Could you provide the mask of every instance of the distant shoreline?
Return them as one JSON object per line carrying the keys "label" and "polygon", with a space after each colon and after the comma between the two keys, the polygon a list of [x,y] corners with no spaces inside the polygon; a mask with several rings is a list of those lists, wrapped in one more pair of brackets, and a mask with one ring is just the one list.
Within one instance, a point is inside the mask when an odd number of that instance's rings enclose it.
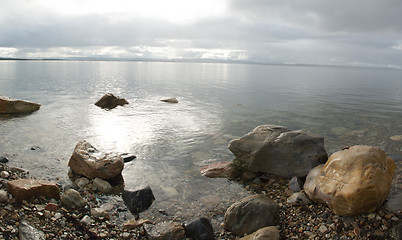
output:
{"label": "distant shoreline", "polygon": [[341,68],[346,68],[369,69],[379,69],[398,70],[402,70],[402,67],[394,66],[367,66],[341,65],[321,64],[299,63],[272,63],[255,61],[239,60],[230,60],[208,59],[165,59],[143,58],[95,58],[87,57],[65,58],[8,58],[0,57],[0,61],[4,60],[13,61],[100,61],[123,62],[167,62],[200,63],[210,63],[233,64],[247,64],[256,65],[279,66],[283,66],[306,67],[318,67]]}

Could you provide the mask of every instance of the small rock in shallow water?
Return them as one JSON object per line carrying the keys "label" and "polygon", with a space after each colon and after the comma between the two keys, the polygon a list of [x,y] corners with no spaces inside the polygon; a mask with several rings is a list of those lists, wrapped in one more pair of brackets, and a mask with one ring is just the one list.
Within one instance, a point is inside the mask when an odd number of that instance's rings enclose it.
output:
{"label": "small rock in shallow water", "polygon": [[289,182],[289,189],[290,189],[295,192],[298,192],[302,190],[303,186],[303,181],[298,177],[296,176],[292,178]]}
{"label": "small rock in shallow water", "polygon": [[184,228],[180,223],[174,222],[161,222],[157,224],[148,232],[151,240],[180,240],[185,239],[185,232]]}
{"label": "small rock in shallow water", "polygon": [[0,156],[0,163],[6,163],[10,161],[5,157],[4,156]]}
{"label": "small rock in shallow water", "polygon": [[186,236],[192,239],[197,240],[214,240],[215,238],[214,231],[212,226],[210,222],[207,218],[199,218],[185,225],[185,228]]}
{"label": "small rock in shallow water", "polygon": [[178,103],[178,100],[176,98],[172,97],[172,98],[161,99],[160,101],[170,103]]}
{"label": "small rock in shallow water", "polygon": [[155,198],[151,189],[148,185],[147,187],[144,188],[136,191],[130,191],[124,190],[122,194],[122,198],[124,202],[124,203],[131,213],[136,217],[138,217],[138,214],[148,209],[152,204],[152,203],[155,199]]}
{"label": "small rock in shallow water", "polygon": [[394,141],[402,141],[402,135],[393,135],[395,136],[391,136],[390,139]]}
{"label": "small rock in shallow water", "polygon": [[123,162],[126,163],[130,162],[135,159],[136,159],[136,156],[134,155],[132,155],[128,153],[124,153],[122,154],[121,155],[122,159],[123,157]]}
{"label": "small rock in shallow water", "polygon": [[93,184],[97,189],[99,191],[104,193],[108,193],[112,191],[112,187],[109,182],[106,181],[100,178],[95,178],[93,182]]}
{"label": "small rock in shallow water", "polygon": [[287,199],[287,203],[293,205],[306,205],[311,204],[311,202],[309,198],[302,192],[297,192],[293,194]]}

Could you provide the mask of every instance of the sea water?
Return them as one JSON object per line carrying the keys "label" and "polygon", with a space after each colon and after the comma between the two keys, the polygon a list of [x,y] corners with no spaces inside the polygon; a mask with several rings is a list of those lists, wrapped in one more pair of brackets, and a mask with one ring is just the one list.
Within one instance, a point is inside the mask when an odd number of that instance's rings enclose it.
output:
{"label": "sea water", "polygon": [[[246,189],[236,183],[221,179],[210,179],[200,175],[200,167],[219,161],[231,161],[234,157],[227,147],[229,141],[240,137],[261,124],[273,124],[285,126],[293,130],[303,129],[324,137],[326,148],[329,154],[346,146],[365,144],[380,147],[388,153],[401,153],[402,143],[389,139],[395,135],[402,135],[402,71],[386,69],[309,66],[284,66],[213,63],[91,61],[0,61],[0,95],[37,102],[42,105],[40,110],[29,115],[16,117],[0,116],[0,155],[6,155],[10,160],[9,165],[25,168],[35,177],[68,184],[68,161],[77,142],[84,139],[100,150],[134,154],[138,158],[125,165],[123,173],[126,188],[134,189],[140,186],[150,185],[157,199],[148,214],[155,216],[162,212],[179,217],[201,216],[207,211],[224,209],[236,200],[247,195]],[[107,111],[99,108],[93,104],[105,94],[110,92],[126,99],[130,104]],[[174,104],[164,103],[159,99],[176,97],[180,103]]]}

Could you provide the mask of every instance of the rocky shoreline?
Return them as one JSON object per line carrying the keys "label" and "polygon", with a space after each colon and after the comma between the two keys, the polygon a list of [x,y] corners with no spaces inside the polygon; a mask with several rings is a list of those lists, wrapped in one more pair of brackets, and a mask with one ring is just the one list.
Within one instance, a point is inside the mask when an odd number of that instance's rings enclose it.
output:
{"label": "rocky shoreline", "polygon": [[[49,200],[43,197],[36,198],[29,202],[25,201],[18,203],[12,197],[6,202],[0,203],[1,208],[0,213],[0,239],[19,239],[19,234],[25,221],[34,228],[42,231],[45,237],[36,239],[150,239],[149,232],[156,223],[142,219],[136,222],[124,223],[119,217],[119,213],[128,211],[117,204],[119,197],[110,198],[101,192],[95,191],[90,188],[82,188],[78,191],[88,203],[85,207],[77,209],[67,209],[63,207],[60,200],[53,199]],[[352,217],[343,217],[335,214],[326,206],[322,204],[316,204],[296,206],[287,202],[288,197],[294,192],[289,189],[289,181],[273,176],[263,175],[248,183],[239,182],[252,194],[263,194],[274,200],[279,206],[279,222],[280,239],[398,239],[401,235],[401,215],[387,210],[384,205],[375,212]],[[7,181],[29,177],[28,173],[22,169],[10,168],[5,164],[0,164],[0,172],[7,172],[8,176],[1,179],[0,189],[5,190]],[[241,239],[222,228],[214,229],[216,239]],[[91,209],[99,208],[108,203],[112,205],[108,212],[104,214],[91,213]]]}

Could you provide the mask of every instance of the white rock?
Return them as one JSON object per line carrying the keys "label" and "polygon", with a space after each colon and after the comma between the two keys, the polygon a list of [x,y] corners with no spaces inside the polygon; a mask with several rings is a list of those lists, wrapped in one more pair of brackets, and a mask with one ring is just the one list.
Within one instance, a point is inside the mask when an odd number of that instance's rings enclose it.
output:
{"label": "white rock", "polygon": [[79,221],[82,223],[88,225],[92,223],[90,222],[94,221],[87,215],[86,215]]}
{"label": "white rock", "polygon": [[82,188],[89,184],[89,179],[88,179],[84,177],[78,179],[74,182],[81,188]]}
{"label": "white rock", "polygon": [[2,171],[0,174],[0,177],[3,178],[7,179],[10,175],[10,173],[6,171]]}
{"label": "white rock", "polygon": [[93,182],[93,184],[99,191],[104,193],[108,193],[112,191],[112,187],[109,182],[106,181],[100,178],[95,178]]}
{"label": "white rock", "polygon": [[0,203],[5,202],[7,202],[9,198],[8,195],[8,193],[4,190],[0,190]]}

